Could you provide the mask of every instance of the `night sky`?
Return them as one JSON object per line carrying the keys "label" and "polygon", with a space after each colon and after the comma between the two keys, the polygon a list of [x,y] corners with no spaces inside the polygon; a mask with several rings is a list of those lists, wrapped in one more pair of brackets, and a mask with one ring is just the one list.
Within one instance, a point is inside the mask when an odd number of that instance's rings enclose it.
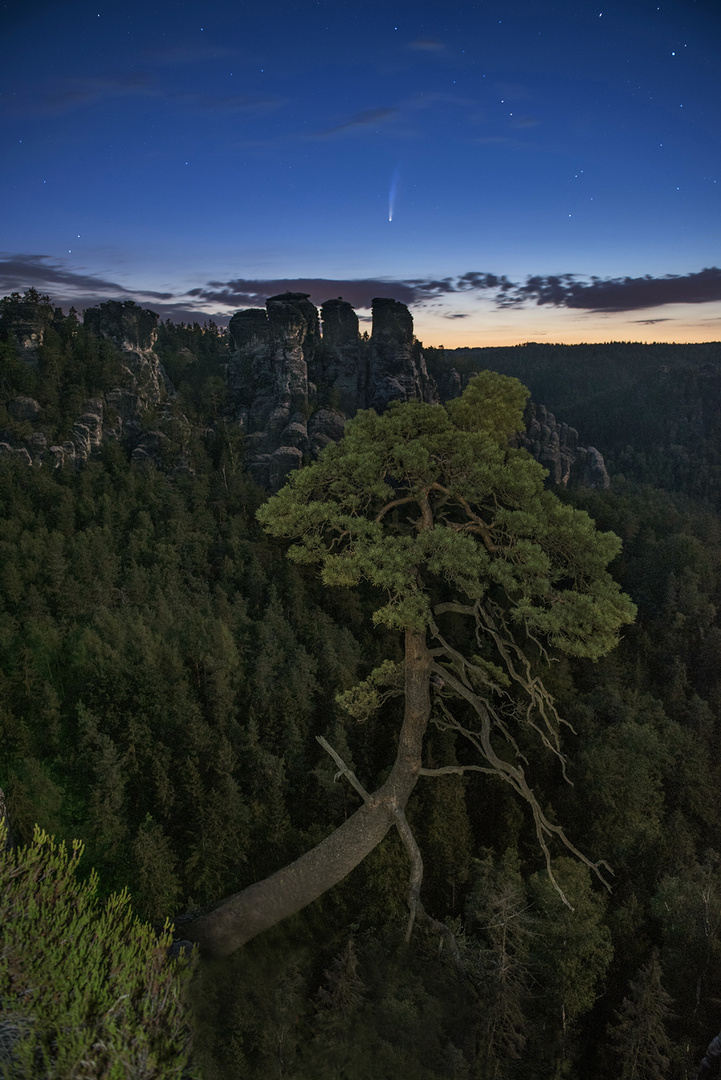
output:
{"label": "night sky", "polygon": [[372,296],[389,296],[410,304],[418,337],[428,345],[512,344],[521,341],[700,341],[721,339],[721,3],[717,0],[598,0],[487,0],[333,0],[61,4],[1,3],[0,113],[3,166],[0,170],[0,295],[34,286],[68,309],[113,298],[134,300],[166,317],[216,321],[285,289],[308,292],[316,303],[341,295],[367,316]]}

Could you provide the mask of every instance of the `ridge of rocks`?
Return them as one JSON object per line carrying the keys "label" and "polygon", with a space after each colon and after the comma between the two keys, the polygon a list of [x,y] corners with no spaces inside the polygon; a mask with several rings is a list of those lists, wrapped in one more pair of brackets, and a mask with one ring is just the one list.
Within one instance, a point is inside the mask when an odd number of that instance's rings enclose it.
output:
{"label": "ridge of rocks", "polygon": [[412,317],[406,306],[389,298],[372,299],[372,335],[360,335],[358,316],[350,304],[337,297],[322,304],[320,315],[307,294],[289,292],[268,298],[265,309],[252,308],[237,312],[229,322],[232,350],[228,374],[232,417],[246,434],[246,464],[259,485],[277,491],[291,470],[300,466],[305,456],[315,457],[326,444],[341,437],[346,420],[365,407],[383,411],[392,400],[439,402],[437,386],[427,371],[421,347],[414,337]]}
{"label": "ridge of rocks", "polygon": [[[359,409],[372,408],[381,413],[395,400],[439,403],[460,394],[466,381],[453,368],[444,373],[439,385],[429,373],[421,344],[414,337],[412,316],[405,304],[389,298],[373,298],[371,333],[361,332],[358,314],[341,296],[324,302],[319,311],[306,293],[288,292],[268,298],[265,308],[241,309],[231,319],[229,329],[231,349],[227,370],[228,404],[222,420],[239,426],[245,436],[245,464],[258,485],[275,492],[292,470],[317,456],[327,443],[341,439],[345,424]],[[172,474],[190,467],[163,429],[171,416],[175,427],[190,428],[188,420],[172,407],[176,392],[155,351],[158,315],[131,302],[110,301],[84,311],[84,325],[99,337],[111,340],[121,352],[126,383],[85,401],[65,442],[51,446],[39,420],[41,405],[32,398],[18,397],[6,405],[12,418],[33,428],[20,442],[9,431],[0,431],[0,453],[12,453],[33,465],[80,466],[108,441],[120,441],[129,449],[134,462],[162,467]],[[609,479],[601,454],[594,448],[578,446],[578,431],[556,420],[544,406],[528,402],[525,433],[519,440],[548,470],[551,484],[609,487]],[[17,301],[7,307],[7,329],[24,361],[35,367],[49,316],[49,305]]]}

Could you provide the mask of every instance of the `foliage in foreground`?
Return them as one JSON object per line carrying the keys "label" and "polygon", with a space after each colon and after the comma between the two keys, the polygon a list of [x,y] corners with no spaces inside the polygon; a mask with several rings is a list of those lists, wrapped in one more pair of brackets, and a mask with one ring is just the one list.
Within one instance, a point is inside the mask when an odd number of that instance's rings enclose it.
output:
{"label": "foliage in foreground", "polygon": [[[168,924],[160,935],[133,915],[127,890],[112,895],[103,905],[98,902],[96,873],[83,880],[77,875],[83,844],[74,840],[71,853],[38,828],[30,845],[1,852],[0,864],[0,1075],[7,1080],[100,1080],[172,1080],[187,1075],[190,1034],[184,998],[191,969],[186,963],[168,959],[167,948],[173,938]],[[4,849],[5,833],[0,825],[0,849]]]}

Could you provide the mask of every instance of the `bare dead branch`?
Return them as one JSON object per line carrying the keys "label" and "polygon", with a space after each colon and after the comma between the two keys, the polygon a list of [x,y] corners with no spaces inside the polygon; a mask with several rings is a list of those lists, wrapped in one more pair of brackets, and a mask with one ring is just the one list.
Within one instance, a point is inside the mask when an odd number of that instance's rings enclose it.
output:
{"label": "bare dead branch", "polygon": [[414,924],[417,921],[439,934],[449,947],[457,973],[461,979],[465,979],[466,973],[456,939],[449,927],[427,914],[420,899],[420,891],[423,874],[423,863],[421,853],[403,810],[399,806],[394,812],[396,827],[409,855],[411,862],[408,895],[409,917],[405,938],[406,944],[410,941]]}
{"label": "bare dead branch", "polygon": [[420,904],[417,914],[417,921],[437,933],[441,935],[442,941],[448,945],[458,977],[462,981],[466,981],[467,975],[459,947],[454,934],[448,926],[428,915]]}
{"label": "bare dead branch", "polygon": [[433,719],[437,726],[443,726],[464,736],[490,764],[492,772],[511,786],[528,804],[532,813],[538,842],[544,855],[548,877],[565,905],[573,909],[556,879],[552,867],[548,840],[555,837],[594,873],[609,892],[610,886],[601,869],[611,872],[605,861],[594,862],[582,853],[567,837],[562,827],[551,823],[543,812],[533,791],[527,781],[522,767],[505,761],[497,755],[491,744],[491,718],[485,703],[451,674],[447,672],[447,682],[472,705],[481,722],[481,732],[475,732],[466,728],[454,718],[443,701],[438,702],[445,717],[445,722]]}
{"label": "bare dead branch", "polygon": [[421,768],[419,776],[437,776],[457,774],[462,774],[472,771],[483,773],[487,775],[497,775],[494,769],[476,765],[453,765],[432,769]]}
{"label": "bare dead branch", "polygon": [[354,773],[352,772],[337,753],[322,736],[316,736],[316,739],[322,747],[333,759],[339,767],[339,772],[334,776],[334,781],[337,781],[341,775],[346,776],[353,787],[361,796],[365,803],[371,803],[371,797],[358,780]]}
{"label": "bare dead branch", "polygon": [[[438,605],[438,612],[453,611],[473,616],[476,623],[476,637],[480,647],[484,645],[482,634],[491,636],[511,680],[521,687],[527,697],[524,720],[539,736],[543,744],[559,760],[564,778],[568,783],[573,784],[566,772],[566,760],[560,745],[559,728],[563,724],[573,731],[572,726],[559,715],[552,697],[539,677],[533,674],[529,660],[512,638],[505,625],[502,614],[498,613],[504,632],[498,629],[487,604],[476,601],[472,608],[463,610],[464,605]],[[500,693],[500,688],[493,685],[481,668],[447,643],[436,625],[431,624],[432,635],[439,641],[467,685],[470,681],[465,674],[470,671],[490,688]],[[522,757],[515,741],[499,715],[495,713],[494,720],[518,755]],[[536,714],[541,718],[541,724],[536,721]]]}

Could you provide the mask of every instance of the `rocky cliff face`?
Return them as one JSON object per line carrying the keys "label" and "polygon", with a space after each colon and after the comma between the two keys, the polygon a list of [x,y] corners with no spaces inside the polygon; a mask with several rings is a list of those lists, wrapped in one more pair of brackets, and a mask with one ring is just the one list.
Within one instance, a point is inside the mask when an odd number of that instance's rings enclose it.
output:
{"label": "rocky cliff face", "polygon": [[519,442],[548,470],[550,484],[568,486],[584,486],[596,489],[604,489],[610,487],[610,480],[602,455],[593,447],[579,447],[577,430],[564,423],[558,424],[554,416],[544,406],[529,402],[525,411],[526,431]]}
{"label": "rocky cliff face", "polygon": [[[328,442],[340,439],[346,421],[360,409],[372,408],[381,413],[393,401],[421,400],[432,404],[459,395],[466,381],[453,369],[445,373],[440,388],[428,373],[421,346],[414,337],[412,316],[405,305],[389,298],[375,298],[372,303],[372,336],[360,335],[358,318],[351,305],[340,298],[327,301],[321,306],[321,321],[307,294],[287,293],[268,299],[265,309],[249,309],[236,313],[229,324],[233,351],[229,371],[233,419],[246,431],[246,464],[260,485],[277,491],[292,469],[315,457]],[[579,447],[576,430],[560,423],[543,406],[530,403],[526,415],[527,431],[521,442],[549,471],[550,483],[607,488],[609,480],[601,454],[592,447]]]}
{"label": "rocky cliff face", "polygon": [[[38,367],[38,350],[42,344],[47,330],[52,323],[54,313],[48,304],[22,298],[17,293],[4,302],[4,320],[8,334],[15,343],[22,359],[33,367]],[[61,309],[55,309],[55,315],[62,314]],[[39,295],[36,300],[41,301]]]}
{"label": "rocky cliff face", "polygon": [[[548,482],[553,485],[590,487],[596,489],[607,489],[610,485],[610,480],[603,457],[596,448],[579,446],[579,432],[567,424],[557,422],[555,416],[542,405],[529,401],[524,416],[526,430],[517,443],[523,446],[548,470]],[[444,371],[443,376],[439,381],[439,392],[442,401],[446,401],[461,394],[471,376],[462,376],[454,367]]]}
{"label": "rocky cliff face", "polygon": [[[153,349],[157,335],[157,315],[131,302],[110,301],[84,312],[84,323],[96,336],[111,340],[122,353],[126,378],[124,386],[108,390],[103,395],[86,399],[72,426],[70,437],[61,443],[50,445],[46,434],[42,429],[42,406],[32,398],[22,397],[9,401],[7,408],[13,419],[38,427],[22,438],[22,445],[8,432],[0,432],[0,453],[12,453],[31,464],[80,465],[97,453],[104,442],[122,440],[130,450],[132,459],[138,463],[169,464],[164,453],[168,439],[159,426],[168,416],[168,407],[174,396],[174,389]],[[9,329],[19,347],[21,358],[35,367],[47,319],[42,305],[20,303],[12,313],[13,318]],[[147,428],[146,417],[155,413],[159,427]],[[176,460],[175,467],[182,468],[184,463]]]}
{"label": "rocky cliff face", "polygon": [[157,336],[158,315],[148,310],[144,310],[131,301],[122,302],[110,301],[93,308],[87,309],[83,316],[84,325],[99,337],[111,340],[124,354],[125,366],[133,392],[137,399],[136,410],[156,408],[174,395],[173,387],[153,349]]}
{"label": "rocky cliff face", "polygon": [[431,402],[439,401],[435,384],[427,371],[420,347],[414,338],[412,317],[406,306],[388,298],[372,300],[373,324],[371,338],[361,337],[357,315],[351,306],[340,298],[328,301],[321,306],[322,330],[317,310],[306,294],[290,292],[269,298],[264,309],[249,309],[236,313],[229,324],[233,350],[229,370],[232,418],[242,426],[247,438],[246,464],[260,485],[277,491],[291,470],[300,466],[305,456],[313,459],[328,442],[340,439],[346,419],[362,408],[385,409],[392,400],[418,399]]}
{"label": "rocky cliff face", "polygon": [[[444,371],[439,387],[428,372],[422,349],[414,337],[412,316],[405,305],[387,297],[372,300],[372,334],[361,333],[357,313],[341,298],[326,300],[319,312],[307,294],[289,292],[269,298],[265,307],[237,311],[230,323],[231,350],[227,370],[228,402],[222,420],[240,426],[246,437],[246,465],[260,486],[277,491],[292,470],[315,458],[328,443],[341,439],[346,421],[362,408],[386,409],[392,401],[419,400],[434,404],[458,395],[467,381],[454,370]],[[123,383],[83,402],[67,439],[51,445],[51,429],[43,425],[41,404],[30,397],[19,397],[7,403],[8,414],[16,423],[14,431],[0,431],[0,453],[16,454],[29,464],[80,465],[99,452],[104,442],[121,440],[136,463],[159,465],[171,473],[188,469],[182,446],[186,446],[191,426],[174,405],[175,391],[154,349],[158,331],[157,315],[131,302],[110,301],[84,312],[84,325],[97,336],[112,341],[122,355]],[[527,430],[520,442],[549,470],[550,483],[607,487],[609,482],[601,454],[592,447],[578,447],[578,432],[556,420],[543,406],[529,404],[526,416]],[[13,301],[7,308],[6,328],[26,363],[36,367],[46,328],[64,316],[47,305]]]}

